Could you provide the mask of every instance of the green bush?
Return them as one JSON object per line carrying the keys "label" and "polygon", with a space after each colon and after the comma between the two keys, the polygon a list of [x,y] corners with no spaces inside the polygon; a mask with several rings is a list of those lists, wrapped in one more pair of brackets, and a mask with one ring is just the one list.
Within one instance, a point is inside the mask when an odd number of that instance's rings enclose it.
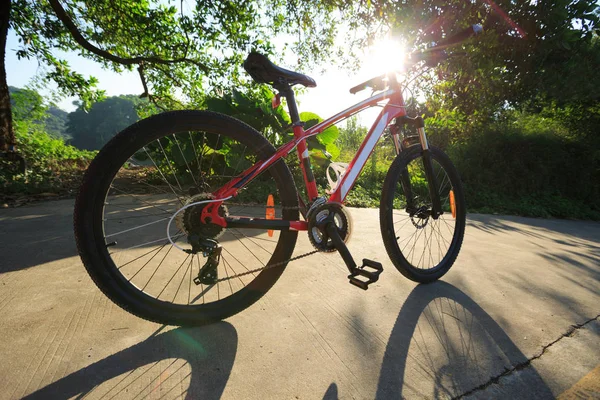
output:
{"label": "green bush", "polygon": [[48,192],[59,195],[72,194],[76,189],[83,172],[96,152],[78,150],[72,146],[67,145],[60,139],[56,139],[48,135],[39,125],[31,124],[22,124],[15,122],[15,134],[20,154],[24,157],[27,163],[27,171],[23,173],[17,171],[14,164],[4,161],[0,161],[0,185],[3,195],[26,194],[30,195]]}
{"label": "green bush", "polygon": [[553,120],[530,114],[513,113],[511,117],[482,128],[479,133],[471,135],[468,140],[451,144],[447,150],[459,170],[465,186],[468,207],[470,211],[491,212],[543,217],[567,217],[600,219],[600,154],[594,146],[588,146],[583,140],[569,135],[563,125]]}

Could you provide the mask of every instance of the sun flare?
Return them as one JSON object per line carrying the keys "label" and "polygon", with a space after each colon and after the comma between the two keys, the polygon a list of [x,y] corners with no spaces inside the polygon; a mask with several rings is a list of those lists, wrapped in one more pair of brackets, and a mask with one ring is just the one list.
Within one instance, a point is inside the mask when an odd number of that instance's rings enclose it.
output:
{"label": "sun flare", "polygon": [[363,67],[375,73],[382,74],[387,72],[398,71],[402,69],[406,53],[405,52],[405,46],[397,40],[389,38],[385,38],[376,42],[365,50]]}

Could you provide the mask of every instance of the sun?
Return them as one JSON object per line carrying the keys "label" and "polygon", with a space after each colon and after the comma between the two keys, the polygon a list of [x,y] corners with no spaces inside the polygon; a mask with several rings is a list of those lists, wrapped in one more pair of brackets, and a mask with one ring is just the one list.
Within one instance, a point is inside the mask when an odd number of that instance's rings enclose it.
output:
{"label": "sun", "polygon": [[368,69],[372,74],[380,74],[402,70],[406,54],[405,47],[400,41],[392,38],[384,38],[377,41],[366,49],[364,53],[362,65],[364,69]]}

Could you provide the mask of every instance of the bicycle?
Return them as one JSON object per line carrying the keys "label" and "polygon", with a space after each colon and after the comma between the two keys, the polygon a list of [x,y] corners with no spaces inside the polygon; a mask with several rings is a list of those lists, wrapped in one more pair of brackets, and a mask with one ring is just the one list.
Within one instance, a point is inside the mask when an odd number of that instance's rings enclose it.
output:
{"label": "bicycle", "polygon": [[[380,201],[380,227],[386,251],[396,268],[409,279],[423,283],[435,281],[447,273],[458,255],[464,235],[466,210],[462,186],[457,171],[448,157],[439,149],[428,144],[422,117],[407,117],[401,86],[394,75],[375,77],[349,90],[353,94],[370,87],[379,93],[305,130],[299,116],[292,87],[297,84],[314,88],[316,82],[306,75],[280,68],[258,53],[250,53],[243,66],[258,83],[270,83],[278,92],[273,105],[278,105],[281,96],[286,98],[292,123],[293,139],[277,149],[249,125],[225,115],[209,111],[179,111],[165,112],[140,121],[116,135],[99,153],[86,172],[75,206],[74,225],[78,249],[86,269],[99,288],[118,305],[139,317],[165,324],[195,325],[224,319],[250,306],[266,293],[279,278],[289,262],[319,252],[339,252],[348,268],[350,283],[364,290],[379,279],[384,267],[378,262],[366,259],[358,266],[345,244],[350,237],[351,221],[343,202],[378,141],[388,126],[397,155],[386,176]],[[342,120],[382,101],[386,103],[348,167],[336,166],[338,179],[332,184],[330,197],[319,196],[311,166],[306,140]],[[447,56],[444,49],[482,30],[479,25],[474,26],[424,52],[412,52],[408,58],[412,65],[436,64]],[[291,173],[283,158],[296,149],[308,198],[306,204],[298,193]],[[299,231],[306,231],[315,251],[292,257]],[[419,135],[401,138],[401,128],[407,124],[415,127]]]}

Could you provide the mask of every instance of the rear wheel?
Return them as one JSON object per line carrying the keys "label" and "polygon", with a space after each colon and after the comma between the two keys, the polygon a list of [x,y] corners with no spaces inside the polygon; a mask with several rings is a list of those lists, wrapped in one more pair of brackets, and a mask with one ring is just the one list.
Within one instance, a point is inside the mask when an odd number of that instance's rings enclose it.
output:
{"label": "rear wheel", "polygon": [[457,172],[450,160],[442,151],[434,147],[430,147],[430,152],[434,176],[436,181],[443,213],[437,218],[433,217],[431,196],[423,162],[421,146],[412,146],[397,157],[390,168],[385,180],[380,207],[380,221],[383,240],[390,259],[402,274],[413,281],[424,283],[435,281],[445,274],[453,264],[459,252],[464,235],[466,211],[462,186]]}
{"label": "rear wheel", "polygon": [[[215,224],[200,222],[200,214],[214,192],[250,166],[273,155],[275,148],[254,129],[235,119],[216,113],[200,111],[177,111],[160,114],[138,122],[117,135],[99,152],[86,173],[76,202],[74,222],[78,249],[88,272],[100,289],[116,303],[137,316],[161,323],[177,325],[196,325],[226,318],[246,308],[258,300],[279,278],[292,254],[297,238],[297,231],[274,231],[271,237],[266,230],[223,228]],[[218,211],[222,215],[265,217],[266,200],[273,195],[276,218],[299,220],[297,194],[290,171],[282,160],[252,181],[233,198],[223,203]],[[208,253],[188,254],[192,234],[219,244],[222,249],[216,272],[219,282],[202,283],[198,281],[200,271],[209,260]],[[257,272],[251,271],[274,264],[282,265]]]}

